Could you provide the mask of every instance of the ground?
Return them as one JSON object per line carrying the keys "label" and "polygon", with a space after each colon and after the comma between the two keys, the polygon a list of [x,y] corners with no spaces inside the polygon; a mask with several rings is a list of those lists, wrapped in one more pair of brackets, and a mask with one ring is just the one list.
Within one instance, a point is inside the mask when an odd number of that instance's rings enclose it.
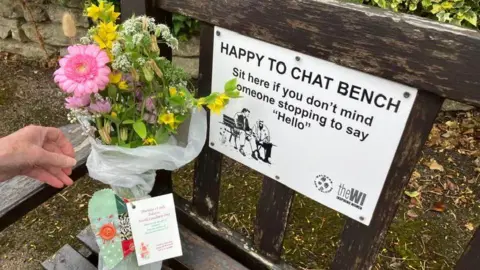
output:
{"label": "ground", "polygon": [[[478,140],[480,135],[480,111],[441,113],[438,118],[407,189],[402,198],[399,210],[376,263],[376,269],[451,269],[476,228],[480,224],[479,181],[480,165]],[[40,263],[66,243],[78,246],[75,235],[87,225],[87,205],[92,193],[103,186],[97,181],[84,177],[4,231],[0,233],[0,269],[41,269]],[[10,56],[0,55],[0,137],[28,124],[35,124],[59,126],[66,124],[66,111],[62,109],[63,97],[52,82],[53,69]],[[297,193],[284,245],[284,259],[301,269],[327,269],[335,253],[344,220],[343,216]],[[260,193],[262,176],[225,157],[223,168],[222,181],[220,208],[220,221],[248,236],[252,237],[256,203]],[[176,192],[191,200],[193,168],[191,164],[174,174],[174,185]]]}

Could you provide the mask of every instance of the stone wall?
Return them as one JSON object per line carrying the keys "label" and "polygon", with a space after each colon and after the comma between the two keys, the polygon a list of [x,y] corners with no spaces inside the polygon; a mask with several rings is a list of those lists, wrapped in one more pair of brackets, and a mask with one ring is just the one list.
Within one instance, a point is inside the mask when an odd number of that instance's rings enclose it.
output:
{"label": "stone wall", "polygon": [[37,30],[33,21],[37,24],[38,30],[44,41],[48,56],[52,56],[59,53],[61,49],[70,44],[70,40],[64,36],[61,23],[64,12],[69,12],[75,17],[77,26],[77,35],[81,37],[86,34],[87,29],[89,25],[87,18],[82,16],[84,0],[32,0],[26,1],[29,11],[24,9],[21,4],[21,0],[0,0],[0,51],[4,51],[19,54],[29,58],[41,59],[45,57],[45,53],[41,48],[38,42]]}

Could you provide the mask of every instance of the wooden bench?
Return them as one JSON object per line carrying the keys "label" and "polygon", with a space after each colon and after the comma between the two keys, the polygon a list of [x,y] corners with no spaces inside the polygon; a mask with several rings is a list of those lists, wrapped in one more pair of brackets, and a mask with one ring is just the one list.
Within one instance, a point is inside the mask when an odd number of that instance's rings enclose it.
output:
{"label": "wooden bench", "polygon": [[[43,183],[30,178],[21,176],[23,177],[16,177],[8,181],[0,183],[0,195],[2,199],[0,206],[0,231],[6,228],[24,215],[62,190],[53,188]],[[68,125],[60,128],[74,146],[76,156],[77,164],[73,170],[72,179],[75,180],[85,175],[87,171],[85,165],[86,160],[90,151],[90,145],[86,136],[81,135],[83,131],[79,125]]]}
{"label": "wooden bench", "polygon": [[[228,132],[230,135],[228,142],[231,143],[232,138],[234,138],[235,146],[236,149],[237,147],[237,140],[239,136],[239,132],[237,129],[235,121],[232,117],[229,116],[224,114],[223,116],[223,120],[222,124],[225,125],[226,128],[224,128],[225,132]],[[226,136],[226,135],[225,133],[224,136]],[[226,139],[226,137],[225,137],[225,141]]]}
{"label": "wooden bench", "polygon": [[[209,0],[121,0],[122,20],[134,14],[146,14],[171,25],[173,12],[186,15],[202,21],[200,55],[199,96],[207,96],[211,90],[213,43],[215,25],[345,66],[420,89],[407,123],[369,227],[347,218],[331,269],[371,269],[380,250],[414,166],[445,97],[480,106],[480,77],[476,71],[480,70],[480,33],[405,14],[396,14],[389,11],[345,2],[309,0],[300,1],[290,0],[260,1],[255,0],[233,1]],[[295,192],[270,178],[264,177],[255,220],[253,239],[248,239],[217,221],[223,156],[206,145],[196,161],[192,203],[175,195],[177,213],[185,256],[166,261],[165,269],[294,269],[281,260],[283,242]],[[0,185],[0,194],[8,194],[8,204],[0,206],[0,231],[59,191],[28,179],[17,178]],[[86,228],[78,237],[86,247],[77,251],[68,246],[63,247],[53,259],[42,263],[46,269],[95,269],[98,250],[95,246],[91,233]],[[480,230],[477,231],[457,264],[456,269],[477,269],[480,264]],[[65,129],[76,146],[78,163],[73,175],[76,180],[86,172],[83,163],[88,151],[83,139],[71,125]],[[159,171],[152,195],[158,195],[172,192],[171,172]],[[171,52],[167,47],[161,46],[162,55],[171,59]]]}

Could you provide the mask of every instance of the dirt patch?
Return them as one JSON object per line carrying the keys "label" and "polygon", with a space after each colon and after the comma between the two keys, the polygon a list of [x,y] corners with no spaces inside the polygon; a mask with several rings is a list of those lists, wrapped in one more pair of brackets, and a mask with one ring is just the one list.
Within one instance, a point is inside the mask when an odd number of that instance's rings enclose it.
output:
{"label": "dirt patch", "polygon": [[4,53],[0,53],[0,136],[4,136],[12,132],[29,124],[52,126],[60,126],[64,125],[68,122],[66,116],[67,112],[63,106],[64,101],[63,95],[53,81],[53,75],[54,69],[43,67],[40,63],[26,60],[14,55]]}

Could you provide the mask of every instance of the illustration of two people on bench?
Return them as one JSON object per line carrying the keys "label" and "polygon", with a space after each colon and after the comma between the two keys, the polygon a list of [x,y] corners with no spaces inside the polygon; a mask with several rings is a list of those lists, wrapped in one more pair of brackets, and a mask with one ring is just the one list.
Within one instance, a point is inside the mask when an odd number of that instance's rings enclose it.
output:
{"label": "illustration of two people on bench", "polygon": [[[270,160],[273,144],[272,144],[269,130],[262,120],[258,120],[252,128],[249,122],[250,110],[245,108],[240,112],[236,113],[234,117],[223,115],[223,124],[226,126],[225,131],[230,133],[229,143],[231,143],[233,137],[235,145],[234,148],[240,152],[244,156],[246,156],[245,149],[245,145],[248,144],[251,151],[251,157],[256,160],[260,160],[266,163],[271,164]],[[221,142],[226,143],[226,133]]]}

